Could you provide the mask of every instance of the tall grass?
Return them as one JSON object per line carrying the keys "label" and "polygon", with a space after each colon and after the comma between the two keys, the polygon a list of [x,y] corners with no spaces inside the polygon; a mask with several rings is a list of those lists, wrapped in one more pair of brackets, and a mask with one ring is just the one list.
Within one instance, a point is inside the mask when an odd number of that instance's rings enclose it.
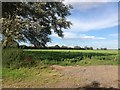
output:
{"label": "tall grass", "polygon": [[5,48],[7,49],[3,49],[2,52],[2,65],[3,67],[15,69],[13,68],[17,69],[15,68],[25,67],[29,66],[30,67],[36,64],[35,63],[31,58],[29,55],[27,55],[25,57],[24,51],[22,49],[12,48]]}

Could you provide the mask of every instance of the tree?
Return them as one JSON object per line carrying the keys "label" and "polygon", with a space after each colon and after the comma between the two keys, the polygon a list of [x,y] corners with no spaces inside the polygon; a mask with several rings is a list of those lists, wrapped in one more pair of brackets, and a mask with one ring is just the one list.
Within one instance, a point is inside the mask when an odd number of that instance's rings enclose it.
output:
{"label": "tree", "polygon": [[63,45],[62,44],[61,49],[67,49],[68,47]]}
{"label": "tree", "polygon": [[84,48],[85,50],[89,50],[89,47],[85,46]]}
{"label": "tree", "polygon": [[74,46],[74,49],[81,49],[81,47],[79,46]]}
{"label": "tree", "polygon": [[104,48],[104,50],[107,50],[107,48]]}
{"label": "tree", "polygon": [[93,50],[93,47],[88,48],[91,50]]}
{"label": "tree", "polygon": [[107,50],[107,48],[101,48],[101,50]]}
{"label": "tree", "polygon": [[99,50],[99,48],[96,49]]}
{"label": "tree", "polygon": [[54,48],[56,49],[60,49],[60,46],[59,45],[55,45]]}
{"label": "tree", "polygon": [[101,48],[101,50],[107,50],[107,48]]}
{"label": "tree", "polygon": [[66,5],[61,2],[2,2],[2,12],[3,19],[2,17],[3,23],[2,21],[2,26],[3,32],[2,30],[3,46],[5,46],[6,47],[9,42],[16,41],[14,42],[28,41],[36,47],[45,47],[46,43],[51,41],[49,37],[52,33],[52,29],[59,37],[64,37],[62,29],[68,29],[73,24],[65,18],[71,14],[70,11],[72,8],[72,6],[70,5]]}

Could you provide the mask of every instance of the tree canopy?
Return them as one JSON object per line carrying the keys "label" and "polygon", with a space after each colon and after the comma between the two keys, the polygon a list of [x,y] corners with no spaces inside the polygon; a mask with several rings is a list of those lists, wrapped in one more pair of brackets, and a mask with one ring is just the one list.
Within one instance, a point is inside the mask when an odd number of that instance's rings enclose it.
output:
{"label": "tree canopy", "polygon": [[23,41],[28,41],[36,47],[45,47],[46,43],[51,41],[50,37],[48,36],[52,34],[52,30],[53,31],[60,37],[63,37],[63,29],[69,29],[72,24],[69,20],[68,22],[66,17],[70,15],[71,14],[70,11],[72,8],[72,6],[70,5],[65,5],[64,3],[60,2],[2,2],[2,15],[3,19],[2,26],[3,46],[7,46],[8,43],[14,41],[18,41],[16,42]]}

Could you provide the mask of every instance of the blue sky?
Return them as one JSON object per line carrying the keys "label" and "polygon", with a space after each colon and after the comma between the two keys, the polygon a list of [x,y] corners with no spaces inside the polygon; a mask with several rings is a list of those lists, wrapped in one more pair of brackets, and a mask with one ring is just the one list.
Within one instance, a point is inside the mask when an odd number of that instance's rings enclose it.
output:
{"label": "blue sky", "polygon": [[68,2],[63,2],[66,4],[72,4],[74,9],[71,10],[71,17],[70,15],[67,19],[71,21],[73,24],[70,29],[68,29],[64,30],[64,38],[61,38],[59,37],[55,34],[54,33],[50,36],[52,40],[52,42],[47,44],[49,46],[55,45],[57,44],[61,46],[61,45],[65,45],[73,47],[74,46],[78,45],[82,47],[87,46],[91,46],[95,48],[99,48],[104,47],[111,49],[115,49],[118,48],[118,3],[116,2],[106,2],[108,1],[104,2],[74,2],[72,0]]}

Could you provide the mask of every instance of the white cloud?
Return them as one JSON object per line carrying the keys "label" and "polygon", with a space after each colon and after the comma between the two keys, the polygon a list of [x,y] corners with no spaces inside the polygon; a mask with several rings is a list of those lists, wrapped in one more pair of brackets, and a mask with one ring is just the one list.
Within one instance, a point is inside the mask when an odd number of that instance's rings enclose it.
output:
{"label": "white cloud", "polygon": [[92,2],[93,3],[90,2],[86,3],[88,2],[80,3],[74,2],[76,3],[72,3],[72,5],[76,6],[78,9],[83,10],[81,11],[88,10],[93,8],[100,7],[102,4],[103,6],[103,4],[95,2],[94,3]]}
{"label": "white cloud", "polygon": [[80,39],[94,39],[101,40],[106,39],[104,37],[100,37],[90,36],[81,36]]}
{"label": "white cloud", "polygon": [[70,18],[70,20],[73,24],[73,26],[71,26],[71,31],[76,31],[85,32],[93,30],[98,30],[108,28],[113,27],[118,25],[117,15],[115,14],[113,14],[108,16],[102,17],[98,17],[98,19],[89,20],[85,21],[83,21],[79,19],[79,20],[75,18]]}
{"label": "white cloud", "polygon": [[[64,35],[64,39],[73,39],[78,38],[77,35],[71,32],[65,32],[63,33]],[[58,37],[56,38],[63,39],[61,38],[56,34],[53,32],[51,36],[54,37]]]}
{"label": "white cloud", "polygon": [[81,36],[80,39],[95,39],[95,36]]}
{"label": "white cloud", "polygon": [[[84,34],[78,35],[72,32],[64,32],[64,38],[63,39],[71,40],[72,39],[93,39],[102,40],[106,38],[102,37],[91,36]],[[57,36],[57,35],[53,33],[51,36],[56,37],[61,39],[61,38]]]}
{"label": "white cloud", "polygon": [[102,37],[98,37],[95,39],[100,39],[103,40],[107,38]]}
{"label": "white cloud", "polygon": [[104,5],[105,4],[107,3],[104,2],[67,2],[64,4],[70,4],[74,7],[73,8],[83,11],[84,11],[94,8],[100,7]]}
{"label": "white cloud", "polygon": [[52,31],[52,35],[50,36],[57,37],[59,36],[53,32]]}
{"label": "white cloud", "polygon": [[74,39],[79,37],[75,34],[71,32],[64,32],[64,38],[67,39]]}
{"label": "white cloud", "polygon": [[[65,32],[63,33],[64,35],[64,39],[73,39],[78,38],[77,35],[71,32]],[[58,36],[58,35],[53,32],[51,36],[54,37],[58,37],[56,38],[62,39],[62,38]]]}
{"label": "white cloud", "polygon": [[109,34],[109,36],[116,37],[118,37],[118,34],[116,33],[112,34]]}
{"label": "white cloud", "polygon": [[60,39],[62,38],[60,37],[56,34],[53,32],[52,33],[50,36],[59,38]]}
{"label": "white cloud", "polygon": [[47,43],[48,46],[52,46],[59,45],[59,43],[49,43],[51,42]]}
{"label": "white cloud", "polygon": [[[73,26],[71,26],[71,30],[75,31],[79,31],[86,32],[84,31],[96,30],[94,29],[98,30],[108,28],[113,27],[118,25],[118,13],[117,6],[113,6],[116,8],[112,8],[112,7],[108,5],[110,4],[106,2],[111,2],[116,0],[99,0],[101,1],[97,0],[79,0],[77,3],[76,0],[70,0],[69,3],[71,3],[73,5],[74,9],[76,9],[80,11],[81,12],[79,17],[75,17],[73,16],[70,18],[69,19],[73,24]],[[90,14],[89,8],[90,9],[93,9],[91,8],[95,8],[96,11],[94,11],[92,10]],[[81,17],[81,13],[83,14]],[[80,12],[76,13],[79,14],[79,13]],[[105,3],[100,3],[103,2]],[[83,13],[86,12],[88,13]],[[72,13],[74,13],[73,11]],[[82,2],[83,1],[85,2]],[[83,3],[80,3],[81,2]],[[89,15],[86,15],[87,14]],[[86,16],[83,16],[84,15]]]}
{"label": "white cloud", "polygon": [[119,2],[119,0],[65,0],[64,3],[77,2]]}

